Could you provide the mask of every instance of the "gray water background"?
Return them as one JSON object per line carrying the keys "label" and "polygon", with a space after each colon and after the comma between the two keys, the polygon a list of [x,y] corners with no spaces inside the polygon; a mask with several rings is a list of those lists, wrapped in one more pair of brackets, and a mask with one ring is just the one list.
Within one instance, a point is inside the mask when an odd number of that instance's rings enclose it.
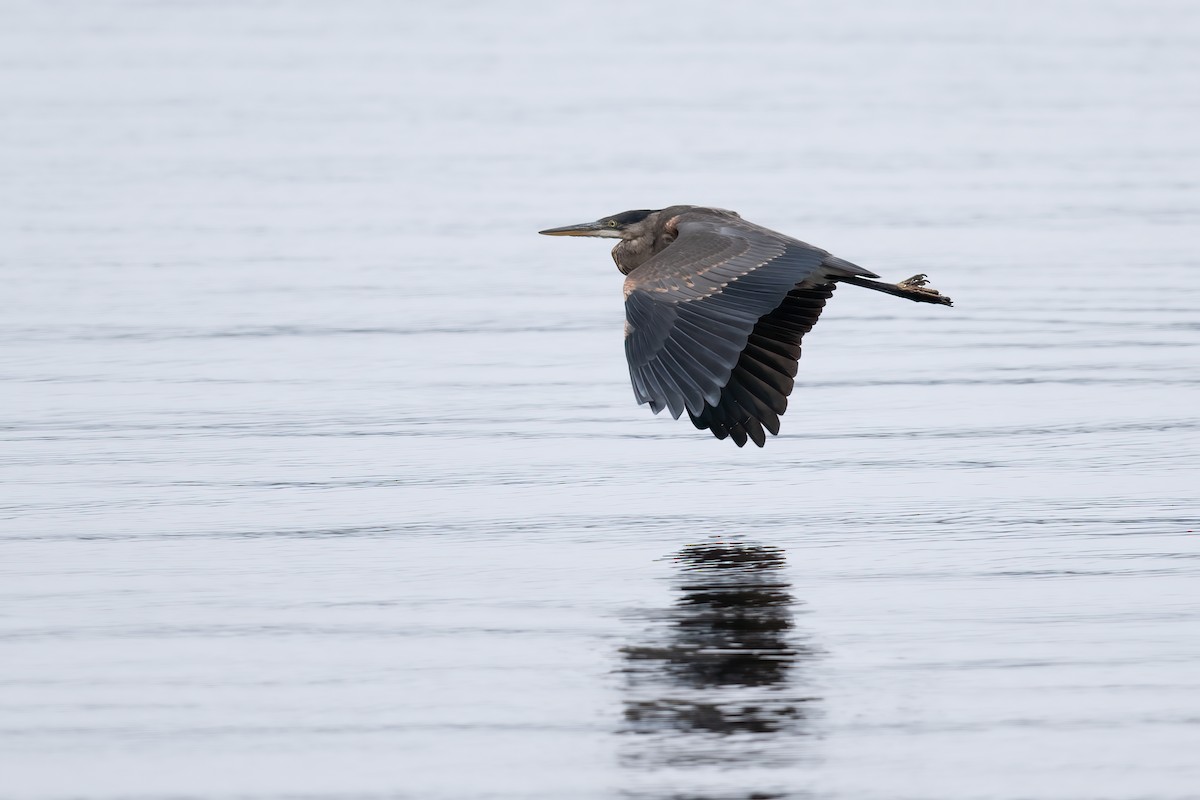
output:
{"label": "gray water background", "polygon": [[[1191,2],[821,3],[146,2],[9,0],[0,40],[0,797],[828,798],[1200,798],[1200,534],[1196,531],[1200,427],[1200,7]],[[843,286],[810,336],[781,437],[744,451],[634,405],[622,357],[620,280],[602,242],[536,237],[536,229],[671,203],[719,204],[897,279],[925,271],[957,306],[935,309]]]}

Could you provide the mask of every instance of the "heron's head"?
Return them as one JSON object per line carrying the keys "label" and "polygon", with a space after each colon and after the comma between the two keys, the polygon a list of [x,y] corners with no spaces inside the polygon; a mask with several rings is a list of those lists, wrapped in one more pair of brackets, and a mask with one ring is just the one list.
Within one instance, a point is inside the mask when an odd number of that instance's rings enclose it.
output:
{"label": "heron's head", "polygon": [[583,236],[607,238],[633,239],[643,235],[648,225],[647,219],[657,212],[653,210],[632,210],[602,218],[596,221],[542,230],[540,234],[555,236]]}

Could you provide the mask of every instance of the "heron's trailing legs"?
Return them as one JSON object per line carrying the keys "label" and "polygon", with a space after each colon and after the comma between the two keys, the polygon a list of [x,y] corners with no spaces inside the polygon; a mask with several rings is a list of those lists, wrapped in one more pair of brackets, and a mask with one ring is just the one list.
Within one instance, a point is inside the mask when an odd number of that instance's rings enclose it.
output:
{"label": "heron's trailing legs", "polygon": [[927,287],[927,276],[921,273],[895,284],[872,280],[857,276],[840,276],[836,280],[846,283],[908,299],[916,302],[920,302],[949,305],[953,305],[952,300],[931,287]]}

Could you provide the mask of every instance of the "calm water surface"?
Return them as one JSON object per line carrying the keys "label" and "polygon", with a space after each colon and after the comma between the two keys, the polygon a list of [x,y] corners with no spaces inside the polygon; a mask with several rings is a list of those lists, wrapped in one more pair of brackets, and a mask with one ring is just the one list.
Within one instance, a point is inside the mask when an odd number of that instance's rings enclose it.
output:
{"label": "calm water surface", "polygon": [[[1200,481],[1200,136],[1200,11],[1183,1],[1000,4],[618,3],[15,2],[6,5],[0,58],[0,796],[30,798],[1080,798],[1200,798]],[[842,286],[807,344],[781,437],[746,451],[634,406],[621,350],[621,282],[602,243],[536,237],[536,229],[681,201],[720,205],[828,248],[895,280],[926,271],[957,306],[936,309]]]}

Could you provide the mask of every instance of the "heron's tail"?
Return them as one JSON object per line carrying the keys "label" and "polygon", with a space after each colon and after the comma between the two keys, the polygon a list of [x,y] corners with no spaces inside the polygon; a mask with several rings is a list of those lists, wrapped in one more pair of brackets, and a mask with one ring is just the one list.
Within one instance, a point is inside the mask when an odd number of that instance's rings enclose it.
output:
{"label": "heron's tail", "polygon": [[952,300],[935,289],[927,286],[927,277],[923,274],[919,274],[896,284],[891,284],[851,275],[837,277],[836,281],[850,284],[919,302],[947,305],[953,305]]}

